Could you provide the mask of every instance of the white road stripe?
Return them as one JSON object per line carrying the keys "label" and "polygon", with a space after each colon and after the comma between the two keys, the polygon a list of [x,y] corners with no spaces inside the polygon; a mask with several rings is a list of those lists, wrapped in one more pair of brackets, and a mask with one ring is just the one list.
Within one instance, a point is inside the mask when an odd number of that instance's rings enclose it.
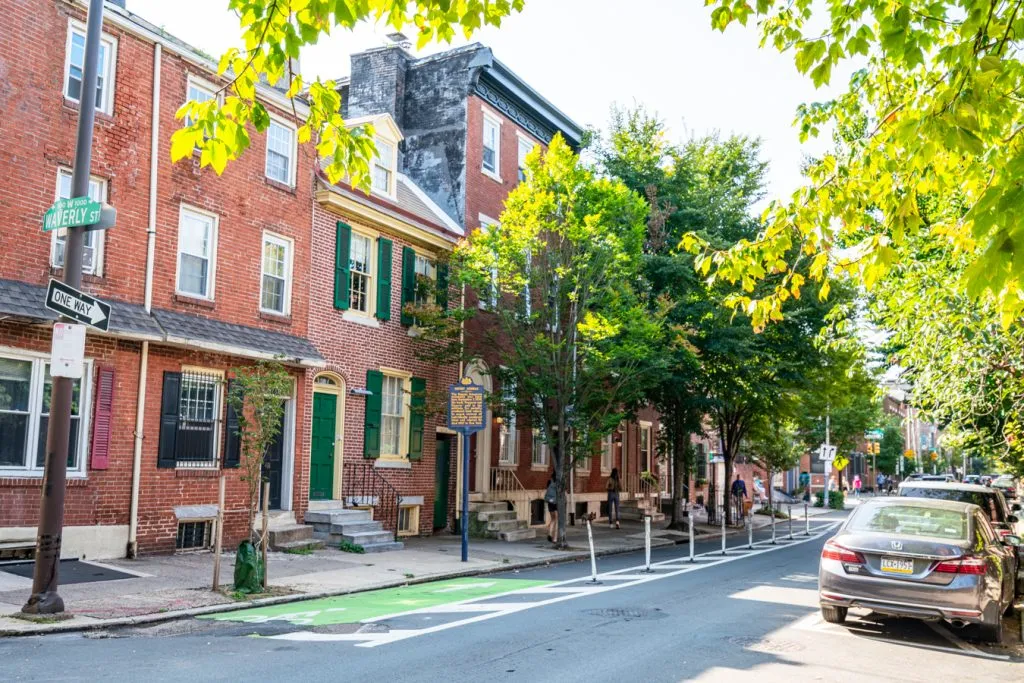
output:
{"label": "white road stripe", "polygon": [[[374,647],[474,623],[568,600],[625,588],[743,559],[820,539],[838,526],[837,522],[818,526],[814,533],[785,544],[771,545],[770,541],[755,543],[755,550],[723,556],[720,551],[711,551],[697,555],[698,562],[690,563],[687,556],[654,563],[651,566],[672,569],[665,573],[635,574],[646,566],[640,565],[604,573],[605,577],[611,579],[619,575],[632,573],[636,578],[597,585],[586,585],[581,582],[589,581],[591,577],[581,577],[554,583],[547,586],[520,589],[494,596],[472,598],[462,601],[367,619],[362,623],[382,622],[399,617],[422,613],[436,612],[475,611],[467,608],[476,601],[522,594],[550,593],[555,597],[527,603],[507,603],[468,618],[415,630],[404,629],[381,633],[336,634],[304,632],[267,636],[272,639],[331,641],[356,641],[357,647]],[[667,565],[683,565],[677,569]],[[493,604],[479,607],[491,607]]]}

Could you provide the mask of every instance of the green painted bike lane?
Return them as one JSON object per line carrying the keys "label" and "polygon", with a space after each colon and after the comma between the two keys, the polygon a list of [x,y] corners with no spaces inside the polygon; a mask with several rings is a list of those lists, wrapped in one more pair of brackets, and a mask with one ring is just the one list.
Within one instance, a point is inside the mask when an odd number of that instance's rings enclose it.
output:
{"label": "green painted bike lane", "polygon": [[540,580],[486,578],[459,578],[429,583],[419,584],[270,606],[251,608],[197,617],[201,619],[259,624],[274,622],[285,622],[300,626],[323,626],[337,624],[357,623],[372,618],[402,613],[423,608],[482,598],[487,598],[517,590],[548,585],[554,582]]}

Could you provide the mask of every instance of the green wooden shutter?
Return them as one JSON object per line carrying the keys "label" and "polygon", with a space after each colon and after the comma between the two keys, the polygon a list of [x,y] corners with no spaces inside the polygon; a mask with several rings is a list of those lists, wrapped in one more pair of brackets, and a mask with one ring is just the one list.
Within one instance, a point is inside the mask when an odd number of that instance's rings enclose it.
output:
{"label": "green wooden shutter", "polygon": [[443,311],[448,309],[449,285],[449,268],[448,264],[438,263],[437,268],[436,299],[437,304]]}
{"label": "green wooden shutter", "polygon": [[337,224],[336,243],[336,254],[334,288],[334,307],[341,310],[349,309],[350,272],[351,227],[340,221]]}
{"label": "green wooden shutter", "polygon": [[366,389],[371,393],[366,398],[366,404],[364,424],[364,458],[376,459],[380,457],[380,448],[382,413],[383,374],[376,370],[367,370],[367,376]]}
{"label": "green wooden shutter", "polygon": [[378,253],[376,317],[384,322],[390,320],[391,314],[392,254],[392,241],[381,237],[378,241]]}
{"label": "green wooden shutter", "polygon": [[421,460],[423,453],[423,448],[426,398],[426,379],[414,377],[411,380],[410,417],[409,452],[408,456],[410,460]]}
{"label": "green wooden shutter", "polygon": [[163,375],[157,468],[174,468],[176,464],[176,442],[179,423],[179,413],[181,377],[181,373],[164,371]]}
{"label": "green wooden shutter", "polygon": [[405,307],[408,303],[415,303],[416,285],[415,260],[416,257],[414,249],[410,247],[403,247],[402,254],[402,310],[400,320],[402,325],[408,326],[412,326],[414,322],[413,317],[406,312]]}

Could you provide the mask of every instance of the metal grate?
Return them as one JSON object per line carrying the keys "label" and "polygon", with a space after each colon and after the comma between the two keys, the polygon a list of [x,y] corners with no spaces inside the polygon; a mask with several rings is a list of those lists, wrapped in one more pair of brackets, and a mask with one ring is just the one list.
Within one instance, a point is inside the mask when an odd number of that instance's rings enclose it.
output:
{"label": "metal grate", "polygon": [[195,522],[179,522],[177,530],[176,545],[176,549],[180,550],[203,549],[209,548],[210,544],[212,521],[197,521]]}
{"label": "metal grate", "polygon": [[217,467],[216,437],[220,415],[220,399],[222,378],[218,375],[186,371],[181,374],[181,389],[179,405],[179,420],[175,454],[178,465],[188,467]]}

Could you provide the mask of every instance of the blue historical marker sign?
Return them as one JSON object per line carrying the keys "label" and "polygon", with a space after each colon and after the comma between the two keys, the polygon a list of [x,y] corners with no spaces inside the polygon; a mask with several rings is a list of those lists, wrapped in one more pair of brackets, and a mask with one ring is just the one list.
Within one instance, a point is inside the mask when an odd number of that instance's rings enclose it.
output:
{"label": "blue historical marker sign", "polygon": [[464,376],[457,385],[451,385],[449,389],[448,416],[448,427],[454,431],[468,435],[483,430],[486,426],[486,403],[484,387],[474,384],[470,378]]}

